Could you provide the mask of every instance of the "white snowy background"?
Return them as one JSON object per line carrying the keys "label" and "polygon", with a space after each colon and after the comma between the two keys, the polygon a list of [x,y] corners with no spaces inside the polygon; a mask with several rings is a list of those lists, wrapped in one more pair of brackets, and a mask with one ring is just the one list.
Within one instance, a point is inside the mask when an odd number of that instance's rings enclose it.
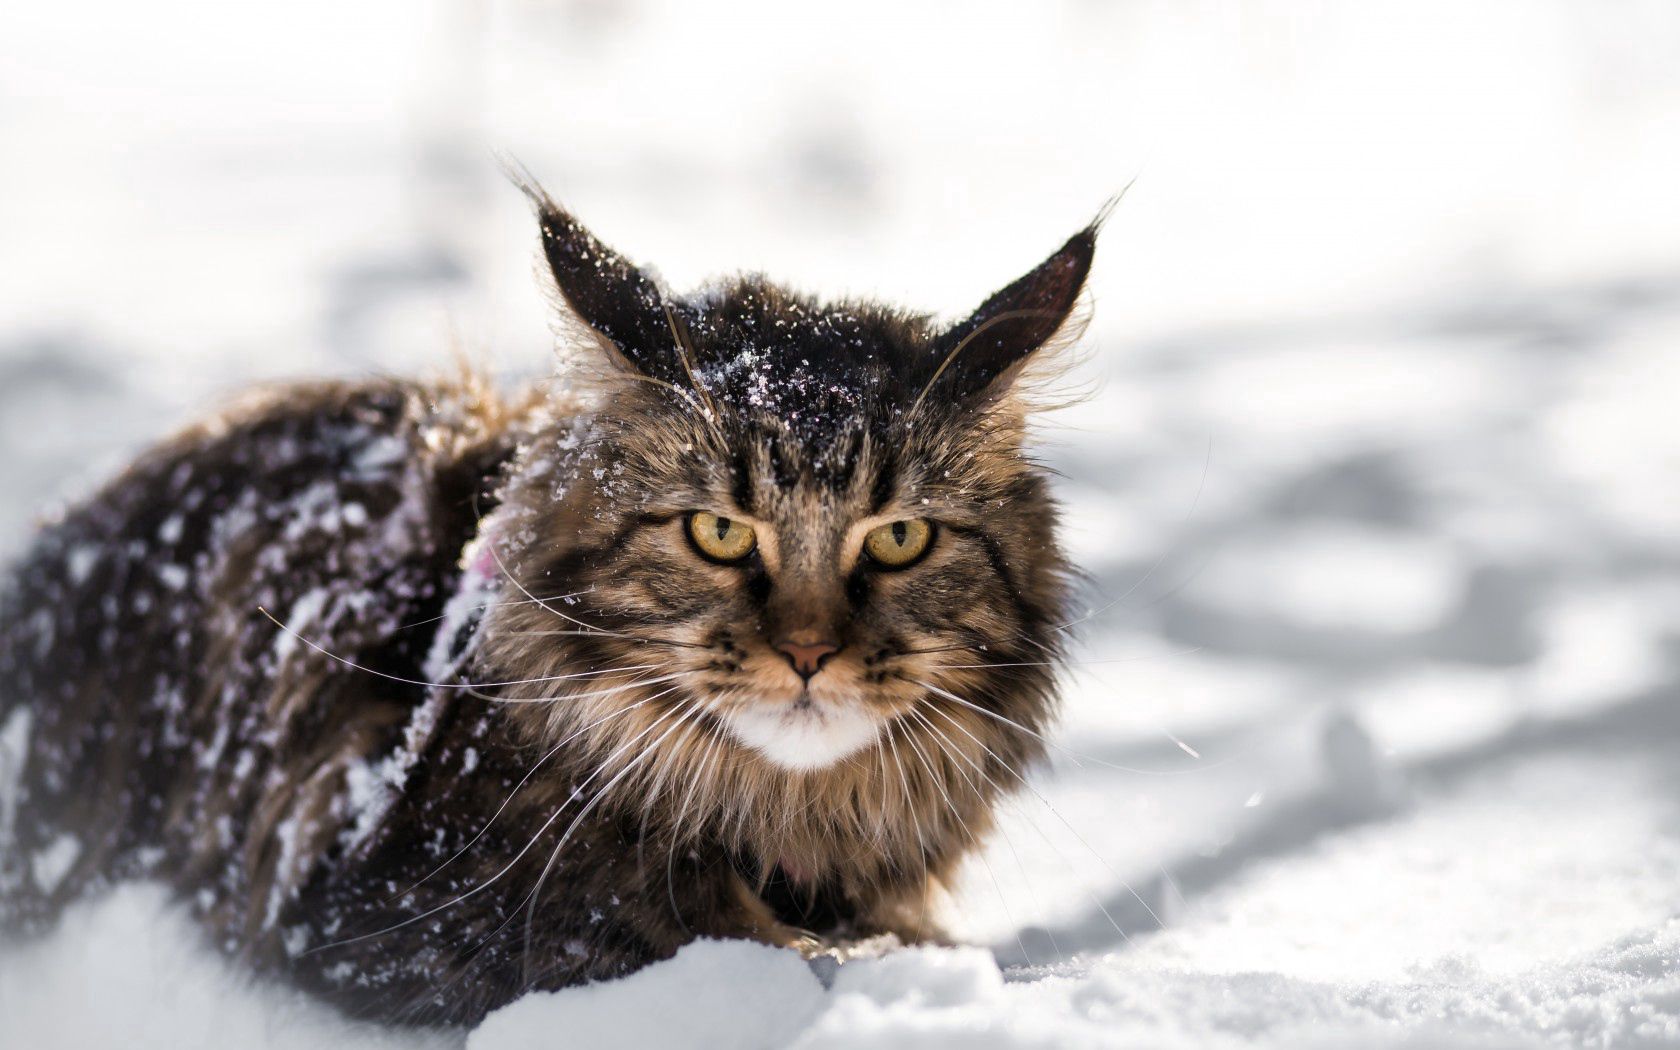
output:
{"label": "white snowy background", "polygon": [[224,967],[157,887],[133,886],[76,910],[47,941],[0,946],[0,1046],[40,1047],[1075,1046],[1680,1046],[1680,7],[1664,2],[1309,3],[685,3],[680,0],[307,0],[286,4],[18,0],[0,10],[0,550],[15,553],[36,511],[89,489],[144,443],[255,379],[443,367],[458,351],[512,376],[547,370],[551,348],[528,211],[494,169],[498,151],[523,161],[605,238],[683,287],[728,268],[757,268],[809,289],[874,294],[954,315],[1038,260],[1136,176],[1105,233],[1094,278],[1088,401],[1045,426],[1075,552],[1092,578],[1059,750],[963,884],[955,920],[976,949],[912,952],[843,967],[826,988],[796,957],[745,944],[700,944],[625,981],[517,1001],[470,1034],[377,1031]]}

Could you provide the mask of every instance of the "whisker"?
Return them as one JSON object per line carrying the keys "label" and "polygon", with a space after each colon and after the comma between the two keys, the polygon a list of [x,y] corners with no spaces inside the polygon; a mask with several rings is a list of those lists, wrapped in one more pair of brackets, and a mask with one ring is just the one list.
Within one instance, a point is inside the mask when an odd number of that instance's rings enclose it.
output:
{"label": "whisker", "polygon": [[[651,724],[650,728],[658,725],[673,714],[682,713],[677,721],[600,788],[586,805],[580,809],[556,845],[526,900],[521,904],[526,912],[524,942],[527,962],[534,924],[535,912],[542,888],[562,851],[583,820],[604,800],[614,787],[657,751],[658,747],[678,729],[682,727],[685,721],[701,709],[691,701],[683,700],[680,706],[674,708]],[[608,767],[604,762],[577,790],[581,789]],[[528,981],[529,974],[527,965],[526,976]]]}
{"label": "whisker", "polygon": [[[983,850],[976,850],[974,854],[984,866],[998,896],[999,902],[1012,929],[1023,957],[1031,965],[1032,959],[1020,934],[1020,925],[1016,919],[994,870],[985,856]],[[940,739],[930,739],[930,744],[938,749],[941,756],[954,756],[967,759],[956,750],[954,743],[936,728],[930,720],[913,707],[908,714]],[[935,775],[929,762],[924,761],[924,767],[928,769],[930,777],[934,777],[949,808],[956,814],[957,810],[942,780]],[[977,797],[982,795],[976,783],[963,772],[960,766],[954,766],[964,782]],[[1017,867],[1021,869],[1023,880],[1026,881],[1025,869],[1011,842],[1009,847],[1016,860]],[[917,746],[918,755],[922,750]],[[907,738],[915,745],[912,738]]]}
{"label": "whisker", "polygon": [[701,384],[696,375],[697,365],[694,359],[692,342],[686,327],[679,319],[673,307],[667,303],[663,308],[673,339],[679,361],[695,394],[699,400],[703,415],[714,432],[720,434],[717,407],[708,389]]}
{"label": "whisker", "polygon": [[495,561],[502,574],[519,590],[542,608],[561,619],[602,635],[635,639],[634,635],[627,635],[601,628],[576,618],[556,608],[536,596],[508,569],[499,552],[492,536],[486,539],[485,547]]}
{"label": "whisker", "polygon": [[[1063,633],[1103,615],[1120,604],[1152,578],[1166,560],[1164,554],[1154,561],[1141,577],[1120,594],[1100,607],[1074,619],[1047,628],[1053,634]],[[1053,656],[1057,656],[1044,643],[1020,633],[1003,640],[970,644],[959,644],[916,650],[907,650],[899,655],[922,655],[969,649],[985,652],[992,646],[1024,642],[1045,650]],[[1195,514],[1203,495],[1211,463],[1213,446],[1210,438],[1204,457],[1204,461],[1196,489],[1189,507],[1182,518],[1186,524]],[[1151,604],[1162,600],[1183,587],[1186,583],[1180,583],[1155,599]]]}
{"label": "whisker", "polygon": [[[933,764],[911,733],[907,732],[905,736],[906,742],[916,755],[920,763],[938,790],[947,807],[966,829],[967,825],[962,820],[960,811],[952,799],[942,777],[933,769]],[[980,859],[985,866],[1006,914],[1012,927],[1018,928],[995,874],[987,860],[980,854]],[[1023,956],[1028,956],[1023,942],[1019,943]]]}
{"label": "whisker", "polygon": [[[1147,582],[1164,563],[1166,555],[1164,551],[1143,575],[1122,593],[1102,607],[1066,623],[1051,627],[1050,630],[1057,632],[1065,631],[1102,615],[1123,601]],[[1203,494],[1211,463],[1213,444],[1210,436],[1204,458],[1204,463],[1192,501],[1181,522],[1181,527],[1194,516]]]}
{"label": "whisker", "polygon": [[666,869],[667,895],[674,919],[687,930],[676,896],[674,881],[674,858],[679,840],[691,803],[695,800],[697,791],[702,784],[710,784],[711,766],[722,752],[725,742],[721,735],[713,734],[701,759],[692,774],[690,784],[679,811],[670,836]]}
{"label": "whisker", "polygon": [[[1140,655],[1136,657],[1081,661],[1055,660],[941,665],[940,670],[986,670],[996,668],[1027,667],[1075,667],[1082,668],[1108,664],[1128,663],[1193,654],[1202,650],[1203,646],[1191,646],[1162,653]],[[1201,760],[1201,752],[1185,741],[1165,725],[1157,725],[1158,731],[1191,758]],[[1153,775],[1176,775],[1194,770],[1141,770],[1128,767],[1113,767]],[[1216,768],[1225,762],[1221,761],[1200,767],[1204,769]],[[1089,759],[1102,764],[1101,760]]]}
{"label": "whisker", "polygon": [[474,690],[571,680],[620,672],[624,670],[644,669],[655,665],[640,665],[630,668],[613,668],[562,675],[498,682],[437,682],[408,678],[372,669],[334,653],[280,621],[264,607],[258,605],[257,610],[279,628],[313,650],[346,667],[399,683],[428,688]]}
{"label": "whisker", "polygon": [[[510,599],[481,603],[468,607],[476,612],[494,608],[535,604],[537,599]],[[438,622],[448,618],[449,612],[433,617],[399,625],[392,630],[405,630]],[[590,592],[593,588],[554,596],[543,600],[552,601],[578,597]]]}
{"label": "whisker", "polygon": [[[1113,877],[1144,909],[1160,927],[1166,926],[1144,898],[1102,858],[1078,832],[1028,781],[1022,774],[971,733],[948,713],[933,705],[928,706],[977,744],[1024,788],[1035,796],[1080,842],[1110,873]],[[1130,944],[1130,937],[1114,918],[1098,896],[1087,887],[1086,893],[1123,940]],[[1028,823],[1053,848],[1060,850],[1043,830],[1029,819]],[[996,790],[1003,791],[987,773],[980,772]]]}
{"label": "whisker", "polygon": [[1057,315],[1054,311],[1038,308],[1005,311],[989,317],[971,332],[965,335],[940,363],[907,412],[905,417],[913,418],[926,397],[943,374],[959,354],[971,344],[973,340],[995,324],[1027,317],[1052,318]]}
{"label": "whisker", "polygon": [[549,637],[568,636],[591,637],[612,637],[647,644],[657,644],[682,648],[705,649],[710,648],[702,644],[623,633],[610,633],[599,630],[523,630],[521,631],[504,631],[503,634],[514,637]]}
{"label": "whisker", "polygon": [[1192,654],[1202,651],[1203,646],[1194,646],[1162,653],[1145,654],[1133,657],[1119,657],[1097,660],[1057,660],[962,664],[940,664],[941,670],[955,670],[1030,667],[1079,667],[1138,662]]}
{"label": "whisker", "polygon": [[[550,604],[549,600],[538,597],[510,571],[502,557],[493,534],[484,537],[484,548],[491,556],[502,575],[531,602],[565,621],[597,634],[640,641],[648,640],[635,635],[612,631],[586,622],[570,615]],[[475,514],[478,510],[478,500],[476,494],[472,500]],[[672,644],[688,644],[684,643],[667,643]]]}
{"label": "whisker", "polygon": [[[538,893],[561,849],[580,820],[586,816],[619,779],[638,765],[669,735],[668,731],[646,751],[634,757],[618,777],[598,791],[580,812],[546,862],[537,882],[530,893],[510,909],[498,925],[473,945],[468,954],[474,954],[509,925],[516,914],[529,904],[534,908]],[[584,788],[607,769],[612,760],[651,732],[672,715],[682,711],[684,707],[677,707],[658,717],[641,732],[602,761],[590,775],[572,791],[522,851],[521,856],[551,827],[568,806],[580,796]],[[525,980],[529,982],[529,951],[531,930],[528,922],[523,949]],[[651,701],[676,690],[672,688],[647,699]],[[681,725],[681,719],[673,729]]]}
{"label": "whisker", "polygon": [[[643,827],[648,827],[653,804],[661,797],[664,790],[666,778],[672,773],[676,762],[658,763],[657,775],[651,783],[645,786],[641,810]],[[687,726],[689,733],[684,739],[686,747],[695,732],[700,728],[697,720]]]}
{"label": "whisker", "polygon": [[512,789],[507,797],[473,837],[452,856],[408,888],[388,899],[385,903],[389,904],[409,894],[459,859],[479,841],[541,767],[566,745],[584,733],[612,719],[629,713],[654,701],[654,696],[615,710],[567,735],[557,743],[540,758]]}
{"label": "whisker", "polygon": [[986,709],[935,685],[915,679],[908,679],[915,684],[964,707],[1025,733],[1048,746],[1066,754],[1078,765],[1088,762],[1115,770],[1139,775],[1158,776],[1177,776],[1202,773],[1223,763],[1213,763],[1189,769],[1169,770],[1152,770],[1120,765],[1073,751],[1032,729],[995,712]]}
{"label": "whisker", "polygon": [[[1102,616],[1122,602],[1146,583],[1165,562],[1164,553],[1150,565],[1141,577],[1119,595],[1102,606],[1072,620],[1047,628],[1052,633],[1062,633]],[[1198,484],[1189,507],[1184,514],[1181,524],[1186,524],[1194,516],[1204,492],[1211,463],[1213,445],[1210,437],[1204,457],[1204,461]],[[933,653],[970,648],[985,651],[989,646],[983,643],[976,645],[961,645],[923,650],[907,651],[904,655]],[[1021,634],[1004,641],[990,644],[1008,644],[1015,641],[1023,641],[1045,648],[1042,643]],[[1154,600],[1160,601],[1183,587],[1188,579]]]}
{"label": "whisker", "polygon": [[[580,784],[542,825],[528,842],[508,863],[487,879],[448,901],[380,930],[328,943],[309,950],[306,955],[332,948],[345,946],[388,934],[423,920],[477,895],[507,875],[553,825],[558,821],[566,806],[577,798],[582,789],[590,781]],[[606,763],[649,734],[666,718],[675,713],[674,711],[661,716],[608,757]]]}
{"label": "whisker", "polygon": [[628,682],[606,689],[576,693],[563,693],[556,695],[540,697],[503,697],[474,690],[469,694],[489,702],[512,705],[553,703],[609,696],[640,686],[661,684],[678,679],[685,675],[681,671],[650,679],[641,679]]}
{"label": "whisker", "polygon": [[967,650],[984,652],[989,650],[992,644],[1007,644],[1007,642],[993,643],[979,642],[977,643],[958,643],[921,649],[910,649],[900,651],[898,655],[925,655],[956,651]]}
{"label": "whisker", "polygon": [[[884,848],[887,834],[887,822],[886,808],[884,804],[885,790],[888,780],[885,762],[885,749],[878,746],[872,749],[876,755],[882,789],[883,804],[880,811],[876,814],[878,818],[875,829],[873,841],[878,848]],[[887,734],[891,733],[891,726],[887,727]]]}
{"label": "whisker", "polygon": [[[907,776],[904,772],[902,758],[898,751],[894,731],[902,722],[888,725],[887,739],[892,751],[893,763],[904,791],[905,806],[911,817],[910,825],[915,835],[916,851],[921,863],[922,875],[921,883],[925,886],[928,878],[928,859],[920,818],[913,803]],[[922,906],[918,916],[918,927],[926,923],[927,894],[922,894]]]}

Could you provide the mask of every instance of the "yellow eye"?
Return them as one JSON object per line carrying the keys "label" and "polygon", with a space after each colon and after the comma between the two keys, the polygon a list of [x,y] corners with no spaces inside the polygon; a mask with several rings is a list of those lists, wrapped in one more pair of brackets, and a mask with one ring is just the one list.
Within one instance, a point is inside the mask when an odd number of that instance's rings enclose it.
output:
{"label": "yellow eye", "polygon": [[864,539],[865,552],[879,565],[889,568],[904,568],[915,562],[927,551],[933,536],[933,526],[924,519],[907,519],[880,526],[870,531]]}
{"label": "yellow eye", "polygon": [[751,527],[738,521],[706,512],[696,511],[688,516],[687,527],[691,540],[703,555],[710,559],[721,562],[739,561],[751,553],[756,546],[756,535]]}

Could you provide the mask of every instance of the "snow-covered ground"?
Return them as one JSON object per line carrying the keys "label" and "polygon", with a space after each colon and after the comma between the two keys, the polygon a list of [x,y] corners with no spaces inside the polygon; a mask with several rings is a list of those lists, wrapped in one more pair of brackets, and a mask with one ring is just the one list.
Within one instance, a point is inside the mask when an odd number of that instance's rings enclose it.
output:
{"label": "snow-covered ground", "polygon": [[97,481],[143,442],[253,379],[437,366],[461,351],[512,374],[546,368],[548,341],[528,215],[493,169],[496,150],[527,164],[602,234],[681,286],[728,267],[759,268],[810,288],[875,293],[953,314],[1034,262],[1136,175],[1100,249],[1087,378],[1098,393],[1045,426],[1092,612],[1069,679],[1062,746],[963,885],[954,918],[976,949],[906,952],[816,975],[793,957],[745,944],[702,944],[622,982],[520,1000],[471,1033],[382,1033],[226,969],[156,887],[134,886],[77,910],[46,942],[0,946],[0,1044],[37,1047],[814,1046],[1680,1046],[1680,315],[1680,10],[1661,3],[954,5],[863,0],[819,11],[756,0],[728,12],[676,0],[239,5],[62,0],[0,8],[0,552],[15,550],[34,511]]}

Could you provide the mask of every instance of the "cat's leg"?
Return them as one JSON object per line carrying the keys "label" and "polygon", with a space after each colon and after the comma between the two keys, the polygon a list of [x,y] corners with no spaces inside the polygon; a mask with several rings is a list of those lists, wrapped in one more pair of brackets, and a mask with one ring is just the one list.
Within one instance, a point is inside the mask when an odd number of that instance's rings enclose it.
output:
{"label": "cat's leg", "polygon": [[940,880],[930,876],[926,881],[884,892],[865,906],[844,938],[836,938],[835,949],[841,959],[880,954],[899,947],[920,945],[953,946],[956,942],[944,928],[941,919],[949,906],[949,896]]}
{"label": "cat's leg", "polygon": [[939,921],[947,905],[947,894],[934,879],[871,900],[854,920],[840,929],[818,933],[778,920],[770,906],[743,879],[736,878],[733,891],[738,907],[733,931],[717,935],[739,936],[798,951],[808,959],[831,959],[839,963],[854,958],[877,956],[905,946],[920,945],[952,946],[956,943]]}
{"label": "cat's leg", "polygon": [[822,954],[833,946],[828,940],[812,932],[781,921],[767,902],[737,873],[730,878],[728,896],[732,906],[726,914],[720,915],[717,935],[755,940],[769,945],[797,950],[807,958]]}

